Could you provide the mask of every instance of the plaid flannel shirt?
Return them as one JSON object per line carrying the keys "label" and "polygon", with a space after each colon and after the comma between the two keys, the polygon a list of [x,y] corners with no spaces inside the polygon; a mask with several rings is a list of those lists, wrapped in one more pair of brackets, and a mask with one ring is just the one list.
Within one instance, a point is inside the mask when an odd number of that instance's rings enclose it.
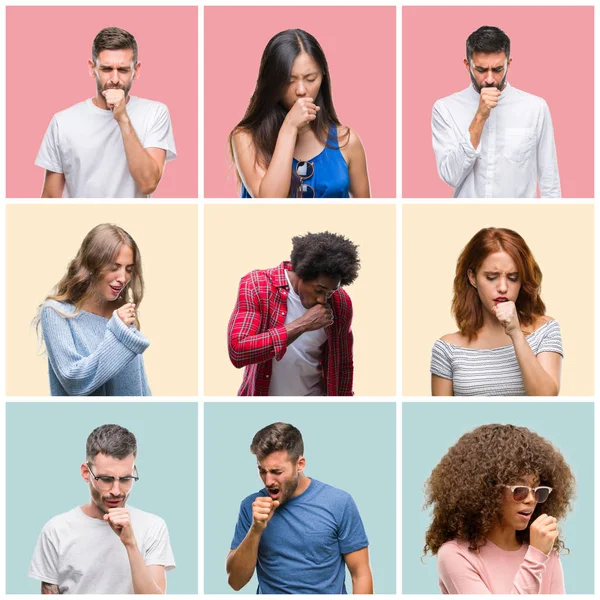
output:
{"label": "plaid flannel shirt", "polygon": [[[291,270],[291,262],[285,261],[280,266],[270,269],[253,271],[242,278],[235,307],[228,325],[228,348],[231,361],[236,368],[245,367],[243,382],[238,392],[240,396],[268,396],[272,368],[272,359],[281,360],[287,349],[287,333],[284,325],[287,312],[287,297],[290,290],[284,270]],[[351,328],[352,308],[350,296],[340,287],[331,297],[329,303],[334,313],[334,323],[325,329],[328,340],[323,346],[321,363],[327,396],[353,396],[353,336]]]}

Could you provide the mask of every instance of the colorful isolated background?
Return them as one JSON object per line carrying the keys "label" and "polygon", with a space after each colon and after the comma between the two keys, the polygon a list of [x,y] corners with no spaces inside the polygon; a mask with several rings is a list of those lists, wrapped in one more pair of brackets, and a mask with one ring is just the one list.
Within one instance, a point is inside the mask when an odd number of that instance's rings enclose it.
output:
{"label": "colorful isolated background", "polygon": [[514,87],[544,98],[549,105],[553,122],[563,197],[594,197],[594,7],[540,6],[489,6],[419,7],[411,6],[402,8],[403,77],[402,82],[402,197],[417,198],[451,198],[453,191],[438,175],[432,145],[431,122],[432,107],[436,100],[462,90],[471,83],[463,63],[467,36],[483,25],[494,25],[504,30],[511,40],[511,64],[508,79]]}
{"label": "colorful isolated background", "polygon": [[[305,475],[349,492],[357,504],[369,541],[369,553],[376,594],[396,594],[396,403],[298,402],[297,403],[206,403],[204,410],[205,459],[204,470],[204,572],[205,576],[204,593],[209,594],[233,594],[227,582],[225,559],[230,549],[241,501],[264,487],[257,471],[256,458],[248,449],[255,433],[269,424],[280,421],[290,423],[300,430],[304,440],[306,463]],[[239,593],[255,595],[257,588],[256,575]],[[353,589],[346,569],[346,584],[349,594]]]}
{"label": "colorful isolated background", "polygon": [[262,53],[269,39],[279,32],[291,28],[305,29],[318,40],[327,58],[332,83],[333,101],[340,121],[357,131],[365,148],[373,197],[396,198],[396,28],[395,7],[371,7],[265,6],[251,7],[205,7],[204,20],[205,44],[205,101],[204,191],[207,198],[240,197],[240,192],[229,152],[228,135],[243,117],[256,84]]}
{"label": "colorful isolated background", "polygon": [[464,434],[481,425],[495,423],[510,424],[526,427],[550,441],[564,456],[576,479],[577,489],[572,511],[560,526],[571,554],[561,555],[566,592],[570,594],[593,594],[594,587],[594,403],[517,402],[485,404],[452,402],[448,403],[404,403],[402,411],[402,556],[402,594],[431,594],[440,592],[435,558],[429,554],[421,561],[425,539],[425,533],[431,521],[432,510],[423,510],[425,481],[450,447]]}
{"label": "colorful isolated background", "polygon": [[153,198],[192,198],[198,196],[198,30],[197,7],[99,6],[36,6],[6,8],[7,83],[6,88],[7,118],[6,136],[7,160],[6,195],[11,198],[40,197],[45,170],[33,164],[52,115],[95,95],[96,82],[89,77],[87,63],[94,37],[104,27],[119,26],[136,36],[142,65],[140,78],[134,82],[130,94],[165,103],[170,113],[178,157],[168,164],[161,182]]}
{"label": "colorful isolated background", "polygon": [[414,204],[402,206],[403,279],[403,328],[402,333],[403,355],[403,395],[408,396],[431,395],[430,352],[435,340],[458,329],[451,310],[456,263],[463,248],[481,228],[493,226],[513,229],[525,239],[543,273],[542,294],[549,315],[557,320],[560,325],[564,352],[560,395],[565,396],[593,396],[594,387],[594,207],[590,205],[455,205]]}
{"label": "colorful isolated background", "polygon": [[[6,301],[7,319],[6,392],[10,396],[43,396],[49,394],[47,354],[40,354],[38,337],[31,323],[40,305],[65,273],[69,263],[75,256],[86,234],[99,223],[115,223],[130,233],[140,249],[144,274],[145,292],[139,311],[142,332],[150,341],[150,346],[143,355],[148,379],[153,396],[196,396],[198,392],[198,332],[197,309],[198,269],[198,211],[195,205],[74,205],[10,204],[6,210],[6,282],[10,289],[19,290],[19,294],[9,294]],[[174,321],[174,310],[178,315]]]}
{"label": "colorful isolated background", "polygon": [[80,473],[80,464],[85,461],[86,438],[94,429],[103,424],[116,423],[132,431],[137,438],[139,482],[135,482],[129,502],[132,506],[159,516],[166,522],[177,567],[167,574],[167,591],[171,594],[197,594],[198,566],[198,414],[197,403],[124,403],[119,401],[98,403],[75,402],[7,403],[6,410],[6,508],[9,517],[6,522],[7,572],[6,594],[39,594],[40,581],[26,577],[37,539],[45,523],[53,517],[89,502],[90,492]]}
{"label": "colorful isolated background", "polygon": [[242,381],[243,369],[235,369],[228,356],[227,325],[234,308],[241,278],[252,270],[271,268],[290,258],[293,236],[328,231],[344,235],[357,244],[361,267],[356,281],[346,288],[353,304],[354,364],[354,393],[363,396],[394,396],[396,387],[396,339],[395,259],[396,253],[396,210],[394,205],[247,205],[206,205],[204,215],[205,268],[204,393],[208,396],[235,396]]}

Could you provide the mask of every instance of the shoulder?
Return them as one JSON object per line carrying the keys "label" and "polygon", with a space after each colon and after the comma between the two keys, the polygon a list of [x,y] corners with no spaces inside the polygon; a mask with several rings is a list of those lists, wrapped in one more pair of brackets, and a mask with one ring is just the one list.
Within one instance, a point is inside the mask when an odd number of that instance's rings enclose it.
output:
{"label": "shoulder", "polygon": [[340,509],[344,509],[348,504],[355,505],[354,501],[350,493],[343,490],[316,480],[313,477],[311,485],[314,486],[314,493],[324,499],[333,506],[339,507]]}
{"label": "shoulder", "polygon": [[42,304],[41,308],[41,312],[48,314],[50,310],[55,313],[61,314],[71,314],[75,311],[75,307],[71,304],[66,302],[62,302],[54,300],[47,300]]}
{"label": "shoulder", "polygon": [[544,316],[540,316],[536,318],[532,325],[532,333],[548,334],[553,332],[560,331],[560,327],[558,321],[551,317],[546,315]]}
{"label": "shoulder", "polygon": [[452,104],[458,103],[462,104],[465,102],[469,89],[467,88],[466,90],[462,90],[436,100],[433,106],[433,112],[449,108]]}
{"label": "shoulder", "polygon": [[350,157],[356,157],[364,155],[364,148],[357,132],[349,126],[337,126],[337,142],[339,147]]}
{"label": "shoulder", "polygon": [[343,288],[339,288],[331,297],[331,302],[335,317],[342,321],[351,319],[353,315],[352,301],[348,293]]}
{"label": "shoulder", "polygon": [[465,337],[459,332],[453,332],[455,333],[444,334],[438,341],[444,342],[448,344],[460,346],[465,343]]}
{"label": "shoulder", "polygon": [[437,553],[438,565],[451,565],[457,561],[457,559],[462,562],[465,559],[471,562],[475,556],[479,554],[471,550],[470,551],[468,542],[461,540],[454,539],[444,542],[439,548]]}
{"label": "shoulder", "polygon": [[76,118],[80,117],[89,110],[88,104],[88,100],[85,100],[63,110],[58,112],[54,116],[54,120],[59,123],[63,123],[66,121],[71,121]]}
{"label": "shoulder", "polygon": [[135,102],[137,108],[148,111],[153,111],[157,113],[162,112],[168,112],[168,108],[165,104],[161,102],[133,96],[130,100]]}
{"label": "shoulder", "polygon": [[515,96],[519,98],[519,100],[530,105],[535,106],[542,108],[547,107],[547,103],[543,98],[516,88],[512,87],[512,90]]}
{"label": "shoulder", "polygon": [[237,128],[232,131],[231,135],[231,139],[233,147],[236,152],[245,151],[249,149],[254,147],[254,143],[252,133],[245,129]]}
{"label": "shoulder", "polygon": [[42,530],[42,534],[49,536],[54,536],[59,535],[61,531],[65,526],[70,527],[70,524],[79,517],[79,506],[64,513],[55,516],[46,522]]}
{"label": "shoulder", "polygon": [[131,519],[135,521],[142,522],[149,528],[159,528],[166,527],[166,523],[163,518],[159,516],[152,513],[141,510],[132,506],[127,506]]}
{"label": "shoulder", "polygon": [[240,285],[244,287],[259,287],[266,284],[269,280],[268,274],[270,270],[260,269],[256,269],[246,274],[241,278]]}

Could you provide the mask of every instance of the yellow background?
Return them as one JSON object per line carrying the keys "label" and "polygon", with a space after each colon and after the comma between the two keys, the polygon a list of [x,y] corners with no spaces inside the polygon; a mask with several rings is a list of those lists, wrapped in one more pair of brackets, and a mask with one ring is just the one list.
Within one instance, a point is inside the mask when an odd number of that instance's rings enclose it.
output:
{"label": "yellow background", "polygon": [[356,395],[386,396],[395,395],[396,363],[395,353],[396,315],[395,207],[390,205],[210,205],[205,207],[205,395],[210,396],[236,396],[244,371],[235,369],[229,360],[227,346],[227,325],[235,304],[240,279],[251,270],[271,268],[290,258],[292,236],[327,231],[344,235],[358,245],[361,268],[355,282],[346,289],[352,300],[354,312],[353,324],[354,340],[354,391]]}

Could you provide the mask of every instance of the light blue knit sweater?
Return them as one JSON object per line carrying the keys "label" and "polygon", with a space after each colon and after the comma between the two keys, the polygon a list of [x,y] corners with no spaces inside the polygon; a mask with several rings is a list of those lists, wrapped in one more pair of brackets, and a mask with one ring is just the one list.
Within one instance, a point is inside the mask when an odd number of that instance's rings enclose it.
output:
{"label": "light blue knit sweater", "polygon": [[49,300],[41,308],[41,325],[49,361],[50,392],[52,396],[150,396],[151,392],[147,382],[142,354],[149,347],[149,341],[133,326],[127,327],[114,311],[110,319],[84,311],[72,318],[64,318],[57,310],[66,315],[74,313],[74,306],[68,303]]}

